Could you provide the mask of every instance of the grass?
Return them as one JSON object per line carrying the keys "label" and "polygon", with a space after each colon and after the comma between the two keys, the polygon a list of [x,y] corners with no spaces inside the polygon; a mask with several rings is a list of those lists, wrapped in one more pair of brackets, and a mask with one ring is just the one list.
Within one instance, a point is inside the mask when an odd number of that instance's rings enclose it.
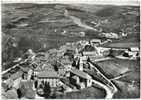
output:
{"label": "grass", "polygon": [[[135,8],[133,7],[121,7],[115,6],[83,5],[84,4],[74,6],[70,5],[61,5],[64,7],[57,8],[56,6],[62,4],[46,4],[42,5],[34,4],[5,4],[7,5],[2,5],[2,30],[4,33],[15,37],[18,42],[22,36],[29,37],[37,37],[37,40],[41,41],[40,42],[40,44],[46,44],[47,46],[45,50],[48,50],[53,48],[57,48],[66,43],[67,42],[73,42],[81,40],[88,40],[94,38],[101,38],[98,32],[96,32],[89,30],[85,30],[81,27],[77,26],[74,22],[64,16],[64,10],[65,8],[69,9],[69,13],[79,18],[84,22],[88,22],[95,21],[95,22],[102,21],[106,19],[110,20],[109,23],[103,24],[99,27],[101,27],[105,30],[109,30],[112,31],[118,29],[123,29],[122,25],[124,24],[128,24],[130,25],[126,28],[132,28],[135,22],[136,24],[134,17],[137,17],[135,16],[121,16],[122,12],[128,12],[128,8]],[[132,72],[127,76],[125,77],[115,81],[115,84],[119,87],[120,91],[115,96],[115,98],[122,98],[138,97],[138,88],[136,84],[135,89],[126,88],[126,84],[127,86],[133,80],[135,80],[138,84],[140,75],[139,74],[139,61],[134,61],[115,59],[113,60],[103,61],[97,63],[102,67],[100,67],[108,78],[112,78],[127,70],[129,70]],[[59,98],[68,98],[80,99],[85,98],[89,99],[96,98],[104,98],[105,94],[103,91],[95,87],[91,87],[80,91],[78,92],[68,93]],[[139,46],[139,34],[134,34],[134,32],[128,37],[121,40],[115,40],[114,39],[112,43],[108,43],[104,46],[109,47],[116,47],[120,48],[123,47],[125,48],[133,46]],[[69,35],[64,36],[60,34],[63,30],[66,30],[70,32],[73,31],[78,31],[76,32],[82,31],[86,32],[86,37],[82,38],[76,36],[72,37],[68,36]],[[26,27],[16,27],[15,24],[11,24],[11,21],[15,19],[21,17],[26,17],[28,18],[24,21],[30,25]],[[45,19],[54,20],[60,21],[59,22],[47,23],[37,23],[40,21]],[[5,49],[8,46],[2,46],[5,48],[2,48],[5,53],[8,54]],[[33,47],[38,45],[34,45],[30,45],[31,48],[35,48]],[[18,48],[17,46],[17,52],[15,53],[21,52]],[[54,30],[56,29],[58,30],[55,34]],[[36,40],[34,40],[36,44],[38,44]],[[25,49],[23,45],[21,49]],[[140,11],[134,10],[138,13]],[[9,50],[12,51],[11,47]],[[17,23],[21,23],[20,21]],[[11,58],[10,56],[7,57]],[[15,55],[14,52],[13,55]],[[137,9],[139,8],[138,6]],[[7,25],[10,24],[9,26]]]}
{"label": "grass", "polygon": [[65,93],[67,94],[57,97],[57,99],[96,99],[100,98],[98,99],[103,98],[105,97],[105,93],[104,90],[94,87],[90,87],[86,88],[82,90],[75,92]]}
{"label": "grass", "polygon": [[104,47],[108,47],[113,48],[111,47],[116,48],[126,48],[135,47],[139,47],[140,46],[139,39],[139,35],[138,37],[133,35],[132,36],[132,37],[120,39],[121,40],[113,40],[113,42],[104,44],[105,45],[101,45]]}
{"label": "grass", "polygon": [[115,81],[114,82],[118,88],[118,92],[114,95],[114,98],[117,99],[117,98],[120,99],[126,98],[127,99],[132,99],[135,98],[133,99],[137,98],[135,99],[140,98],[140,87],[141,86],[137,85],[132,86],[131,83],[120,81],[117,80]]}
{"label": "grass", "polygon": [[111,77],[108,78],[112,78],[118,75],[127,71],[136,72],[139,74],[139,67],[140,69],[139,61],[131,60],[116,59],[111,59],[113,60],[110,60],[98,62],[97,63],[104,72],[106,74]]}
{"label": "grass", "polygon": [[[139,87],[140,81],[140,65],[139,60],[126,60],[114,59],[112,60],[111,60],[99,62],[97,63],[99,64],[101,69],[103,70],[105,74],[109,79],[112,78],[116,77],[117,76],[122,73],[125,73],[127,71],[131,71],[126,75],[128,76],[125,76],[119,79],[113,81],[118,88],[118,92],[114,95],[114,98],[139,98],[139,89],[140,85]],[[131,86],[133,80],[135,82],[133,87]]]}

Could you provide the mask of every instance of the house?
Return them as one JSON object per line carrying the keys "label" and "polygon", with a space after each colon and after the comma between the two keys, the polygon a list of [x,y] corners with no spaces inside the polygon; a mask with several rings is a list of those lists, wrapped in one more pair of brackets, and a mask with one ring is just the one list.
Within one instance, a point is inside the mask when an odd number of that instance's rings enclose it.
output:
{"label": "house", "polygon": [[100,45],[101,44],[101,40],[99,39],[93,39],[90,41],[91,45]]}
{"label": "house", "polygon": [[140,55],[139,54],[140,51],[138,47],[130,47],[127,52],[127,50],[124,52],[128,53],[129,56],[135,58]]}
{"label": "house", "polygon": [[97,56],[97,52],[95,51],[84,51],[83,54],[83,56],[88,56],[86,57],[91,56]]}
{"label": "house", "polygon": [[109,33],[102,33],[100,34],[104,37],[110,38],[117,39],[119,38],[118,34],[111,32]]}
{"label": "house", "polygon": [[81,87],[79,88],[82,89],[86,87],[90,87],[92,84],[92,77],[90,76],[86,73],[77,69],[72,69],[70,72],[70,81],[71,83],[76,85]]}
{"label": "house", "polygon": [[43,81],[44,83],[47,82],[48,82],[51,87],[57,87],[58,85],[59,80],[59,76],[58,76],[57,72],[53,71],[41,71],[43,72],[39,72],[36,77],[37,77],[38,85],[39,87],[40,83],[41,85]]}
{"label": "house", "polygon": [[79,67],[78,65],[78,70],[83,71],[83,67],[84,63],[88,62],[87,61],[88,56],[87,58],[87,56],[84,56],[80,57],[78,62],[79,64],[78,63]]}
{"label": "house", "polygon": [[27,49],[29,50],[25,53],[28,55],[28,59],[33,60],[34,60],[36,55],[35,54],[32,49]]}
{"label": "house", "polygon": [[139,52],[140,51],[138,47],[130,47],[128,50],[132,52]]}
{"label": "house", "polygon": [[34,73],[34,77],[35,76],[39,73],[43,71],[52,71],[53,70],[53,66],[51,64],[45,63],[41,63],[43,64],[40,64],[35,68],[33,72]]}
{"label": "house", "polygon": [[58,65],[58,72],[59,76],[64,76],[66,71],[67,70],[63,67],[65,66],[60,65],[59,67]]}
{"label": "house", "polygon": [[92,58],[97,56],[101,56],[101,53],[99,48],[95,46],[88,45],[87,44],[83,50],[82,55],[83,56],[84,56]]}
{"label": "house", "polygon": [[12,87],[18,88],[19,82],[20,81],[23,74],[23,72],[21,71],[19,71],[11,75],[10,76],[7,80],[4,81],[10,89]]}

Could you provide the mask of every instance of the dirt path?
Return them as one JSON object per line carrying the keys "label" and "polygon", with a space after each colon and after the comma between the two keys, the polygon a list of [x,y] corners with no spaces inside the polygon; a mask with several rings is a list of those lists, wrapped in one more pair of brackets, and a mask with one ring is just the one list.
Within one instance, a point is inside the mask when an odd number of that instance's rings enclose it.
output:
{"label": "dirt path", "polygon": [[97,31],[98,30],[92,27],[87,25],[88,24],[82,23],[82,22],[80,18],[70,15],[69,14],[67,10],[66,9],[64,14],[67,18],[68,17],[76,24],[81,27],[91,30]]}
{"label": "dirt path", "polygon": [[94,81],[92,82],[100,86],[105,89],[106,93],[107,94],[105,98],[109,98],[107,99],[113,98],[113,95],[118,91],[116,87],[111,81],[110,79],[106,78],[107,77],[103,75],[93,64],[89,62],[90,66],[95,69],[98,73],[99,74],[103,77],[103,79],[107,81],[108,83],[106,85],[102,83],[95,80],[91,80]]}

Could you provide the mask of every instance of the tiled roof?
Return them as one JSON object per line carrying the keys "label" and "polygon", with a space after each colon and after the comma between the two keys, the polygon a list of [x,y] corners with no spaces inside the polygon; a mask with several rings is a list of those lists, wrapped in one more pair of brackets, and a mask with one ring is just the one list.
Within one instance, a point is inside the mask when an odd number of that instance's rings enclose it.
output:
{"label": "tiled roof", "polygon": [[10,79],[14,80],[22,76],[23,72],[21,71],[19,71],[15,73],[10,76]]}
{"label": "tiled roof", "polygon": [[30,68],[28,67],[20,67],[20,69],[24,72],[28,72]]}
{"label": "tiled roof", "polygon": [[77,69],[72,69],[71,72],[72,73],[82,78],[87,79],[91,79],[91,76],[90,76],[86,73]]}
{"label": "tiled roof", "polygon": [[37,67],[37,68],[33,70],[38,71],[51,70],[53,70],[53,66],[50,64],[42,64],[38,66]]}
{"label": "tiled roof", "polygon": [[42,71],[41,73],[40,71],[37,75],[37,77],[41,78],[45,77],[43,78],[58,78],[59,77],[57,73],[58,72],[52,71]]}

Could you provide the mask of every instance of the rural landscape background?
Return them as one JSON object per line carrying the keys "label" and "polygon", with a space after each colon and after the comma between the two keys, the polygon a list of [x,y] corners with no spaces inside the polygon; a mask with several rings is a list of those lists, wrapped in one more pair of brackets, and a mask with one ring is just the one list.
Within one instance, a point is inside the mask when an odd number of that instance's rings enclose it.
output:
{"label": "rural landscape background", "polygon": [[[81,40],[85,40],[89,41],[90,39],[97,38],[103,41],[107,39],[111,39],[113,41],[102,46],[106,47],[113,48],[126,47],[130,47],[135,46],[139,47],[140,43],[140,15],[139,6],[125,6],[103,5],[99,5],[77,4],[26,4],[21,3],[17,4],[2,4],[2,71],[3,71],[13,66],[15,64],[11,62],[19,57],[23,56],[23,55],[28,49],[32,49],[36,53],[41,52],[45,52],[53,48],[57,49],[61,46],[68,42],[76,42]],[[127,76],[114,81],[114,84],[118,87],[119,91],[114,95],[114,98],[139,98],[140,94],[140,59],[134,60],[133,61],[120,59],[113,59],[115,60],[110,60],[98,62],[98,63],[105,74],[108,78],[112,78],[119,74],[125,69],[131,70]],[[77,99],[86,98],[101,98],[105,96],[103,90],[99,88],[94,87],[89,89],[85,89],[79,92],[66,95],[62,98],[79,98]],[[116,33],[117,38],[106,37],[101,33],[109,33],[111,32]],[[134,85],[131,89],[130,85],[132,81],[135,81]],[[128,36],[122,37],[123,31]],[[87,96],[82,96],[85,91]]]}

